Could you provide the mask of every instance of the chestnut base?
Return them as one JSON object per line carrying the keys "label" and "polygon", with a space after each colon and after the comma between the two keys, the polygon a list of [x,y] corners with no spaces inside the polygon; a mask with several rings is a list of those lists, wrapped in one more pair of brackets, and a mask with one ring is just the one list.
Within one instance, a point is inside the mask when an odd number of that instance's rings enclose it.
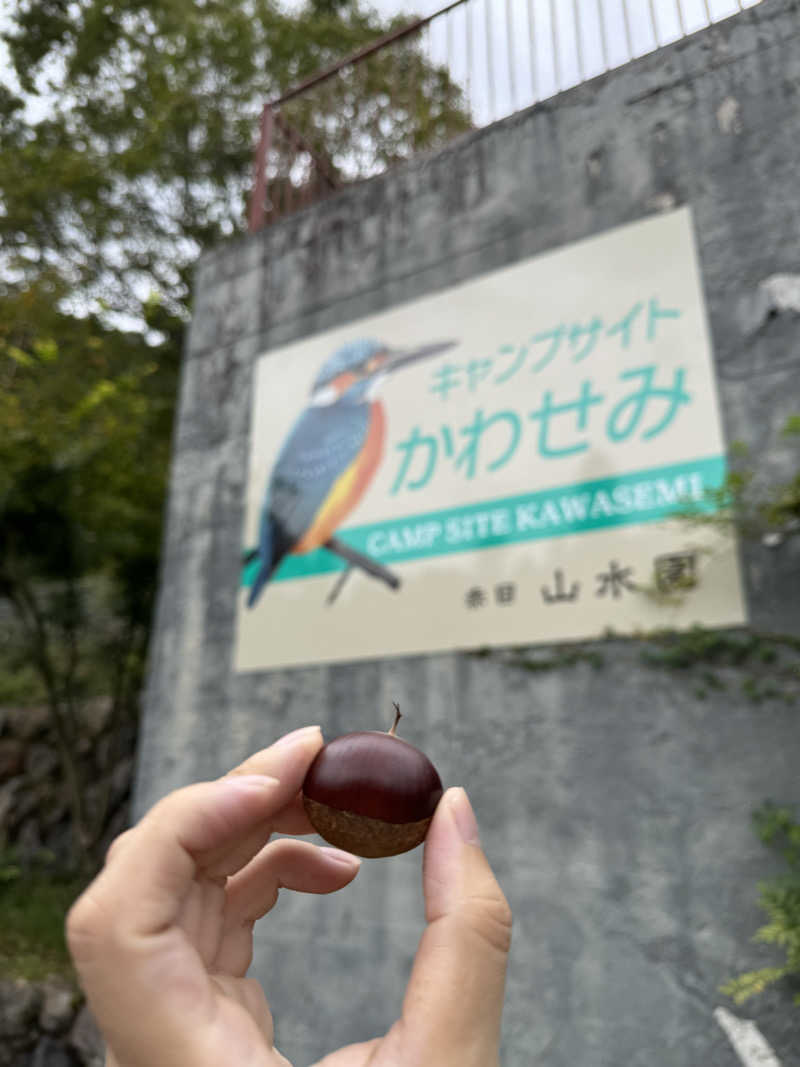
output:
{"label": "chestnut base", "polygon": [[303,795],[303,803],[310,821],[315,829],[329,844],[363,858],[378,858],[401,854],[418,846],[425,838],[432,816],[414,823],[394,824],[336,809]]}

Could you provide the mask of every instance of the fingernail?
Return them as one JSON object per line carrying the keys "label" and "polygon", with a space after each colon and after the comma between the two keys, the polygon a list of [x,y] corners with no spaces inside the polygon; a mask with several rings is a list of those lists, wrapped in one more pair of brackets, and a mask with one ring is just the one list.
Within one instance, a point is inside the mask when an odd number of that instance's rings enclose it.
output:
{"label": "fingernail", "polygon": [[251,792],[271,790],[280,785],[280,780],[272,776],[262,775],[231,775],[222,779],[226,789],[240,790],[247,792]]}
{"label": "fingernail", "polygon": [[318,734],[321,736],[321,729],[319,725],[313,725],[297,729],[282,737],[274,743],[274,747],[280,747],[289,746],[302,743],[310,739],[313,735]]}
{"label": "fingernail", "polygon": [[454,795],[450,803],[451,809],[460,835],[465,844],[480,845],[480,837],[477,822],[473,810],[466,792],[463,788],[458,788],[453,791]]}
{"label": "fingernail", "polygon": [[319,850],[325,853],[327,857],[335,862],[352,868],[354,866],[360,867],[361,863],[361,859],[354,855],[345,851],[332,847],[322,846]]}

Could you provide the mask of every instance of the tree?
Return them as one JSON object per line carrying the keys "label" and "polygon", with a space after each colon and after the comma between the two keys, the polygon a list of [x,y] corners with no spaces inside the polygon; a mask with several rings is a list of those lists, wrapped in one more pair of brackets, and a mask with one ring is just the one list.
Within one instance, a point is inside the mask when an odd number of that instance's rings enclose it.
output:
{"label": "tree", "polygon": [[[372,41],[392,27],[353,2],[310,0],[296,13],[286,13],[272,0],[23,0],[4,36],[20,91],[0,91],[0,192],[7,209],[0,217],[0,247],[6,248],[2,274],[30,280],[47,268],[65,282],[71,309],[104,308],[138,316],[143,301],[156,291],[171,311],[185,313],[188,303],[188,270],[201,250],[244,227],[258,117],[263,103],[312,73]],[[359,175],[421,147],[433,147],[470,124],[460,93],[445,70],[429,67],[414,44],[408,42],[331,82],[309,99],[296,101],[290,114],[339,174]],[[33,125],[26,119],[24,101],[47,101],[47,116]],[[272,162],[288,176],[296,154],[286,150]]]}
{"label": "tree", "polygon": [[[264,0],[21,0],[3,37],[12,65],[0,90],[0,595],[13,606],[23,654],[36,671],[56,729],[76,834],[75,849],[88,867],[97,862],[105,812],[86,810],[86,770],[77,751],[81,701],[98,687],[112,695],[116,723],[135,715],[155,591],[163,504],[182,331],[190,309],[189,272],[201,250],[244,228],[258,115],[264,102],[302,79],[381,36],[391,26],[349,0],[310,0],[292,15]],[[458,88],[408,40],[286,110],[339,181],[359,176],[422,147],[433,147],[469,125]],[[296,147],[284,143],[270,162],[287,187],[305,182]],[[101,589],[108,609],[100,633],[92,604]]]}
{"label": "tree", "polygon": [[[108,813],[108,795],[95,798],[94,810],[87,810],[87,769],[80,752],[80,702],[99,690],[111,699],[109,769],[120,754],[114,747],[124,725],[136,716],[156,580],[176,366],[174,335],[157,347],[148,346],[140,335],[110,329],[91,317],[76,320],[54,308],[54,282],[6,295],[0,306],[0,595],[10,603],[17,621],[17,643],[26,661],[33,665],[50,712],[71,809],[75,862],[89,869],[96,864]],[[150,308],[150,321],[159,322],[158,308]]]}

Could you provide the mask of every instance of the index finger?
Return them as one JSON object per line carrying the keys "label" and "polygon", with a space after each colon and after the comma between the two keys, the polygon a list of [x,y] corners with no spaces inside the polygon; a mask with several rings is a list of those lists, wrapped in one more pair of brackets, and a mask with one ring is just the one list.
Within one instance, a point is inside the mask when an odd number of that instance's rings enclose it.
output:
{"label": "index finger", "polygon": [[[296,799],[309,766],[322,743],[321,731],[314,727],[288,735],[217,781],[196,784],[175,791],[157,803],[127,836],[123,847],[110,854],[109,862],[72,910],[71,928],[89,932],[99,928],[106,935],[125,939],[160,932],[177,920],[185,896],[198,872],[221,878],[234,873],[247,863],[269,837],[275,822]],[[106,930],[102,921],[96,922],[98,912],[113,913],[113,930]],[[87,912],[93,912],[96,917],[84,922]],[[116,906],[119,900],[127,901],[124,909]]]}
{"label": "index finger", "polygon": [[[243,775],[262,774],[274,776],[276,768],[276,760],[280,760],[282,753],[287,746],[309,747],[312,760],[323,743],[320,726],[306,726],[285,735],[272,745],[251,755],[230,771],[228,775]],[[272,820],[271,832],[290,835],[308,835],[316,832],[308,819],[298,787],[297,794],[282,811],[276,814]],[[268,839],[268,835],[262,839],[262,846]]]}

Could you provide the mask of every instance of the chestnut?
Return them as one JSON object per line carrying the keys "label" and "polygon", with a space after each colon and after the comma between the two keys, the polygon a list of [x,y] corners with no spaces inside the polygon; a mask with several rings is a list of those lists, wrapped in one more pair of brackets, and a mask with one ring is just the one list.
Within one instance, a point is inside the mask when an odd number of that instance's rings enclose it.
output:
{"label": "chestnut", "polygon": [[313,827],[328,843],[362,857],[372,858],[396,855],[417,847],[424,839],[443,790],[439,774],[426,755],[395,734],[401,714],[396,703],[396,718],[389,732],[367,731],[346,734],[326,744],[311,764],[302,787],[304,808]]}

